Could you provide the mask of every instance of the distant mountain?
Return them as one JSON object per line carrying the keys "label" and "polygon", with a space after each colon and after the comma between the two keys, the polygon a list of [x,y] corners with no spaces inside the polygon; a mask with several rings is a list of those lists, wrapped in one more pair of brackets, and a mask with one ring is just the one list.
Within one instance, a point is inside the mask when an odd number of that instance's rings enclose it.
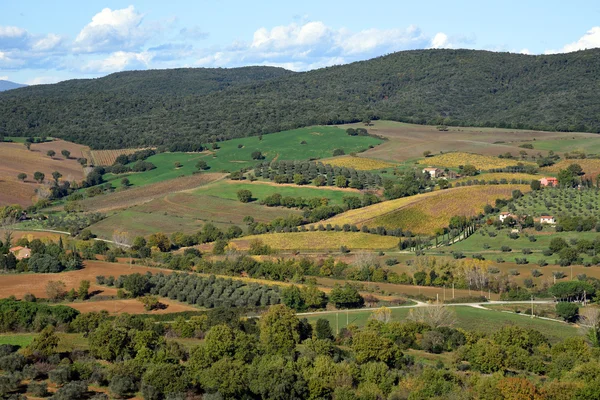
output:
{"label": "distant mountain", "polygon": [[28,85],[16,83],[10,81],[4,80],[0,80],[0,92],[23,87],[25,87]]}
{"label": "distant mountain", "polygon": [[251,67],[228,69],[182,69],[123,72],[92,80],[73,80],[51,85],[41,85],[0,93],[0,133],[9,136],[54,136],[99,148],[166,146],[172,150],[194,149],[200,145],[231,138],[262,134],[317,124],[338,124],[366,119],[385,119],[414,123],[537,129],[544,130],[600,132],[600,48],[572,53],[537,56],[469,50],[421,50],[400,52],[361,62],[298,73],[270,67]]}

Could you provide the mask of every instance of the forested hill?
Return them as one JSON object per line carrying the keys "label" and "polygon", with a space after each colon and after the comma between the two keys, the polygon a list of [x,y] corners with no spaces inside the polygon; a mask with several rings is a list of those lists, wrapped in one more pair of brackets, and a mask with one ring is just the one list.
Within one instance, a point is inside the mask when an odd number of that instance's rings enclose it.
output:
{"label": "forested hill", "polygon": [[183,69],[118,73],[94,80],[78,80],[14,90],[0,94],[0,134],[15,136],[46,135],[65,138],[97,148],[111,148],[171,144],[203,143],[261,133],[267,133],[316,124],[334,124],[374,118],[433,124],[489,126],[600,132],[600,49],[564,54],[536,56],[468,50],[425,50],[400,52],[366,61],[299,73],[265,67],[229,69]]}

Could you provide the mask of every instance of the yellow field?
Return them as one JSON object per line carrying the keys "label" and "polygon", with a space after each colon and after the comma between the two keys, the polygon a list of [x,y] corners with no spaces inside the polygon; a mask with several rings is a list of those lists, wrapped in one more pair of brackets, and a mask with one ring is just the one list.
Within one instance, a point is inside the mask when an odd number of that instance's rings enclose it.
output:
{"label": "yellow field", "polygon": [[526,165],[538,166],[536,164],[531,162],[506,159],[501,159],[496,157],[460,152],[453,152],[430,157],[425,159],[419,160],[419,164],[451,168],[457,168],[462,165],[472,165],[481,170],[486,170],[496,168],[502,168],[511,166],[515,166],[519,163]]}
{"label": "yellow field", "polygon": [[401,228],[419,234],[434,234],[436,229],[446,227],[451,217],[456,215],[471,216],[481,212],[485,204],[494,204],[496,198],[510,198],[513,190],[518,189],[524,192],[530,191],[530,185],[488,185],[484,186],[476,186],[462,187],[428,193],[384,202],[356,210],[351,210],[323,222],[335,225],[350,224],[360,226],[366,225],[371,228],[382,226],[389,228]]}
{"label": "yellow field", "polygon": [[509,184],[515,178],[518,182],[524,184],[529,183],[533,180],[538,180],[543,176],[521,173],[488,173],[470,177],[465,177],[452,181],[456,183],[477,180],[481,181],[483,180],[487,182],[494,180],[500,181],[504,178]]}
{"label": "yellow field", "polygon": [[566,160],[561,160],[561,161],[551,166],[542,168],[542,171],[553,173],[558,173],[562,169],[566,168],[572,164],[577,164],[581,166],[586,175],[591,176],[595,176],[600,174],[600,159],[572,159]]}
{"label": "yellow field", "polygon": [[92,165],[97,166],[108,166],[112,165],[118,156],[123,154],[128,155],[132,154],[143,149],[139,148],[133,148],[129,149],[105,150],[92,150],[89,154]]}
{"label": "yellow field", "polygon": [[354,156],[342,156],[335,158],[323,160],[321,161],[325,164],[329,164],[333,166],[342,167],[353,168],[357,170],[375,170],[394,167],[395,164],[376,159],[366,158]]}
{"label": "yellow field", "polygon": [[279,233],[248,236],[241,239],[236,239],[231,242],[235,248],[242,250],[247,250],[251,241],[257,239],[276,250],[338,250],[341,246],[345,246],[349,249],[358,250],[383,250],[393,248],[398,245],[399,238],[388,236],[383,236],[357,232],[314,231],[314,232]]}

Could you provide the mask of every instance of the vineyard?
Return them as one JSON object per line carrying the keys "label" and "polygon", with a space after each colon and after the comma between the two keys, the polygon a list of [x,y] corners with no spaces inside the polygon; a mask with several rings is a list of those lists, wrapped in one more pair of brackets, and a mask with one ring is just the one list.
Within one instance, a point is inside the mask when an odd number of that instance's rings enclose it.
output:
{"label": "vineyard", "polygon": [[323,160],[324,163],[331,165],[335,167],[340,167],[353,168],[356,170],[377,170],[387,168],[391,168],[395,166],[395,164],[376,159],[359,157],[353,156],[344,156],[340,157]]}
{"label": "vineyard", "polygon": [[529,184],[533,180],[537,180],[541,178],[541,176],[531,174],[521,173],[488,173],[472,177],[465,177],[457,179],[452,183],[466,183],[470,181],[474,184],[491,183],[497,182],[499,184]]}
{"label": "vineyard", "polygon": [[503,159],[495,157],[461,152],[450,153],[442,154],[420,160],[419,159],[419,164],[441,167],[454,168],[458,168],[465,165],[473,165],[479,170],[486,170],[498,168],[504,168],[514,166],[518,164],[537,166],[535,163],[510,159]]}
{"label": "vineyard", "polygon": [[129,155],[144,149],[140,148],[131,148],[129,149],[107,150],[91,150],[89,153],[89,159],[92,165],[97,166],[109,166],[113,164],[118,156],[125,154],[125,155]]}
{"label": "vineyard", "polygon": [[251,242],[255,240],[259,240],[265,245],[277,250],[290,250],[307,251],[330,250],[338,250],[342,245],[351,250],[383,250],[393,248],[398,245],[399,239],[391,236],[383,236],[359,232],[312,231],[314,232],[307,232],[279,233],[249,236],[239,239],[234,240],[230,246],[240,250],[247,250],[250,246]]}

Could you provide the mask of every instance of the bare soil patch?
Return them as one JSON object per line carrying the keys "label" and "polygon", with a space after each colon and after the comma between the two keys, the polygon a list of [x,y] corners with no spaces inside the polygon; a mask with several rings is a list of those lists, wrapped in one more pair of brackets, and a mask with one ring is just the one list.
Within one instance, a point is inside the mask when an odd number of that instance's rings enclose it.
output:
{"label": "bare soil patch", "polygon": [[78,310],[83,313],[92,312],[97,312],[105,310],[111,314],[129,313],[130,314],[160,314],[175,313],[187,311],[197,311],[197,308],[170,300],[165,298],[160,298],[160,303],[164,304],[166,307],[158,310],[150,311],[146,311],[142,303],[135,299],[110,300],[98,301],[91,301],[69,304],[69,306]]}

